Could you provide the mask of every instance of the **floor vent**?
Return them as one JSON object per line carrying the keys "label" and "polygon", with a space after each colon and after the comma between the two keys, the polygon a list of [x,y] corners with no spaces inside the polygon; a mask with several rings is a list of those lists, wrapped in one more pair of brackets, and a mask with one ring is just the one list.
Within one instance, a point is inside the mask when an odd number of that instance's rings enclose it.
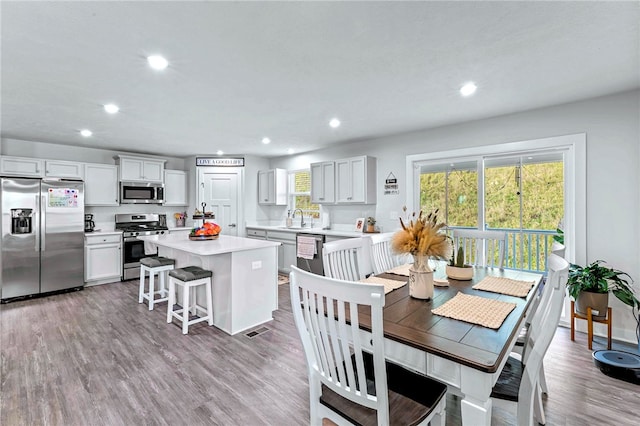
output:
{"label": "floor vent", "polygon": [[249,332],[245,334],[247,337],[252,338],[256,337],[258,335],[270,330],[269,328],[265,327],[261,327],[257,329]]}

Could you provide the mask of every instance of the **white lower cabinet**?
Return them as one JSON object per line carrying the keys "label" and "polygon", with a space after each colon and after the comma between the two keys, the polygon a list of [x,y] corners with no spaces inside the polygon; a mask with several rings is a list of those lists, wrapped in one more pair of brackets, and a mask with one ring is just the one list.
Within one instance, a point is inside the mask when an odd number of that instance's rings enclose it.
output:
{"label": "white lower cabinet", "polygon": [[121,234],[96,234],[94,235],[85,235],[85,254],[84,258],[85,264],[85,282],[87,286],[120,281],[122,273],[122,249]]}
{"label": "white lower cabinet", "polygon": [[291,270],[290,265],[296,265],[297,260],[296,241],[296,234],[289,232],[268,231],[266,240],[280,242],[281,244],[278,249],[278,270],[282,273],[289,273]]}

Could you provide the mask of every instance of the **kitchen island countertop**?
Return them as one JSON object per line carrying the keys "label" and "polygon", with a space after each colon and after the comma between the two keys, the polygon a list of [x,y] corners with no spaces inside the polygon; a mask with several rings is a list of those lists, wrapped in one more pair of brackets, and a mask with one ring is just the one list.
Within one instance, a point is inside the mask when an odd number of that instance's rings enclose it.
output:
{"label": "kitchen island countertop", "polygon": [[201,256],[208,256],[264,248],[279,246],[282,243],[271,241],[257,240],[253,239],[231,236],[221,234],[218,238],[213,240],[195,241],[188,239],[188,235],[181,234],[142,236],[136,237],[143,241]]}

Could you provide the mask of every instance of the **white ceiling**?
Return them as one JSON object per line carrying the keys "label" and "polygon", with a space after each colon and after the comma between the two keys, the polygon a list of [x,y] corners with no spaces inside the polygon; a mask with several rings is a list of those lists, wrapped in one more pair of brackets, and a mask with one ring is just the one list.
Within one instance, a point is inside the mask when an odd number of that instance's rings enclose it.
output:
{"label": "white ceiling", "polygon": [[[269,157],[285,155],[289,147],[299,153],[335,144],[494,116],[640,88],[640,2],[174,2],[1,2],[1,137],[175,156],[202,154],[251,154]],[[145,58],[151,54],[163,54],[171,64],[163,73],[148,68]],[[457,89],[470,79],[480,87],[475,97],[461,98]],[[112,101],[122,108],[116,115],[106,115],[101,106]],[[342,127],[333,130],[326,124],[334,115],[342,120]],[[85,127],[94,131],[93,138],[82,138],[78,132]],[[274,142],[267,146],[260,141],[266,135]]]}

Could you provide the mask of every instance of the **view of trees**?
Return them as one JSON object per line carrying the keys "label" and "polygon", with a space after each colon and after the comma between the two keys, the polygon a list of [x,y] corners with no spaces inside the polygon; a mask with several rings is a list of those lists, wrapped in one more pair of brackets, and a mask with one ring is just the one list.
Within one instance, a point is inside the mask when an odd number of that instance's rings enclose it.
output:
{"label": "view of trees", "polygon": [[[501,166],[485,168],[485,192],[484,196],[486,229],[503,229],[508,231],[507,263],[508,267],[535,270],[544,270],[546,256],[550,248],[552,236],[564,216],[564,192],[563,163],[558,161],[525,164],[521,166]],[[422,174],[420,180],[420,204],[423,211],[439,209],[441,219],[445,221],[449,227],[478,227],[478,186],[476,169],[437,171]]]}

